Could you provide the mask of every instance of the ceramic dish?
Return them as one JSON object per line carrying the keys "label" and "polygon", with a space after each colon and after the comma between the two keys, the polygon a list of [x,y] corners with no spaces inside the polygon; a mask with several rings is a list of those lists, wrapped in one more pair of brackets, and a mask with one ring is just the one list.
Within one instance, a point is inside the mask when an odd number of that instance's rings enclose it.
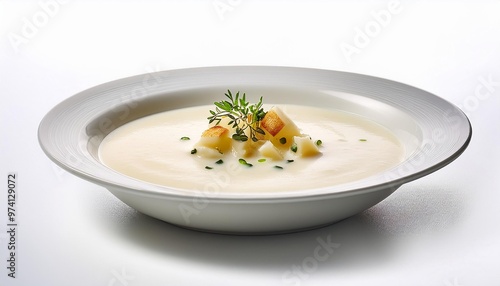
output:
{"label": "ceramic dish", "polygon": [[[329,224],[356,214],[380,202],[403,184],[438,170],[457,158],[466,148],[471,138],[472,130],[467,117],[457,107],[434,95],[414,87],[388,80],[364,75],[325,70],[285,67],[248,67],[214,67],[185,69],[159,72],[129,77],[100,85],[74,95],[53,108],[42,120],[38,133],[40,145],[49,158],[67,171],[104,187],[129,206],[147,215],[184,227],[214,232],[248,234],[282,233],[307,229]],[[218,101],[227,89],[244,91],[248,94],[264,95],[267,103],[307,105],[346,111],[368,118],[384,126],[396,135],[405,148],[405,158],[402,163],[382,173],[349,183],[322,188],[288,192],[246,193],[236,190],[226,193],[212,191],[198,192],[155,185],[123,175],[108,168],[99,161],[97,154],[100,143],[104,137],[118,127],[136,119],[163,111],[208,104]]]}

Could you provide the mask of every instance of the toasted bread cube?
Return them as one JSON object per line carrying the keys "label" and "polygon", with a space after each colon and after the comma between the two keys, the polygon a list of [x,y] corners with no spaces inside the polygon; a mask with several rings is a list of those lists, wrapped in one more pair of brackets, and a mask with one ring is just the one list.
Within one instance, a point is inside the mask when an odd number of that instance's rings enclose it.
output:
{"label": "toasted bread cube", "polygon": [[266,139],[272,142],[273,145],[281,150],[289,149],[293,141],[293,136],[300,136],[300,131],[294,123],[282,110],[277,107],[273,107],[268,111],[266,115],[262,120],[260,126],[266,133],[265,138]]}
{"label": "toasted bread cube", "polygon": [[285,125],[285,123],[281,118],[276,111],[277,108],[273,107],[272,109],[268,111],[263,119],[262,118],[261,124],[261,128],[268,132],[271,136],[275,136],[282,130]]}
{"label": "toasted bread cube", "polygon": [[218,125],[217,125],[209,128],[203,132],[201,137],[221,137],[225,134],[228,134],[229,130],[228,129]]}
{"label": "toasted bread cube", "polygon": [[283,160],[284,157],[280,150],[273,145],[270,141],[266,141],[260,148],[259,151],[261,155],[267,158],[269,158],[273,160]]}
{"label": "toasted bread cube", "polygon": [[310,137],[306,136],[296,136],[293,138],[297,147],[297,151],[296,154],[301,157],[309,157],[318,155],[320,152],[317,145],[312,141]]}
{"label": "toasted bread cube", "polygon": [[229,136],[229,131],[228,129],[218,125],[211,127],[203,132],[201,138],[195,146],[201,147],[205,147],[217,150],[220,153],[224,153],[230,151],[232,146],[232,140]]}

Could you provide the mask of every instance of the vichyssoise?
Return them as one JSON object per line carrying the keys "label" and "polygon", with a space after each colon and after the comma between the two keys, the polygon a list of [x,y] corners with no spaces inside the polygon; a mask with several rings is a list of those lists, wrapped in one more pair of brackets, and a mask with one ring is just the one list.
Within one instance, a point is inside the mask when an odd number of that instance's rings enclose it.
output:
{"label": "vichyssoise", "polygon": [[118,128],[105,137],[99,148],[99,158],[108,167],[133,178],[173,188],[198,191],[216,190],[222,192],[240,191],[253,192],[275,192],[317,188],[356,181],[382,172],[402,161],[404,156],[403,147],[395,136],[381,125],[360,116],[336,110],[294,105],[263,105],[262,97],[256,104],[247,103],[245,96],[233,95],[228,91],[226,100],[216,102],[215,106],[199,106],[167,111],[142,118],[128,123]]}

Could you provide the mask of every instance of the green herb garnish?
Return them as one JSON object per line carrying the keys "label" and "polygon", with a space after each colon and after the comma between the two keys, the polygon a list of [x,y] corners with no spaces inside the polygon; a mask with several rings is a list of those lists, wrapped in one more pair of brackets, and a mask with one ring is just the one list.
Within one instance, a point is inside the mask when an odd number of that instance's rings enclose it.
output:
{"label": "green herb garnish", "polygon": [[180,140],[185,141],[190,140],[190,138],[185,136],[183,137],[181,137]]}
{"label": "green herb garnish", "polygon": [[209,170],[213,169],[213,167],[207,166],[205,166],[205,169]]}
{"label": "green herb garnish", "polygon": [[287,139],[285,137],[281,137],[283,138],[280,138],[279,142],[284,145],[285,143],[286,145]]}
{"label": "green herb garnish", "polygon": [[298,148],[296,143],[293,143],[290,149],[291,149],[292,152],[296,153]]}
{"label": "green herb garnish", "polygon": [[197,153],[197,149],[192,149],[191,152],[191,154],[196,154]]}
{"label": "green herb garnish", "polygon": [[229,89],[225,95],[229,100],[225,100],[218,102],[213,102],[217,109],[213,110],[210,110],[211,116],[207,118],[210,123],[215,122],[219,124],[223,117],[229,117],[230,121],[227,123],[235,129],[235,134],[233,134],[232,138],[238,141],[247,141],[249,138],[245,133],[247,129],[250,131],[250,139],[255,142],[258,142],[257,134],[265,135],[265,131],[260,128],[260,122],[266,114],[262,107],[263,104],[261,96],[258,103],[250,105],[250,103],[246,101],[246,96],[245,92],[240,98],[240,94],[238,91],[234,97]]}
{"label": "green herb garnish", "polygon": [[368,141],[366,140],[368,139],[359,139],[359,141],[364,142]]}
{"label": "green herb garnish", "polygon": [[266,162],[266,159],[264,158],[260,159],[259,158],[258,162]]}
{"label": "green herb garnish", "polygon": [[292,159],[286,161],[289,163],[295,162],[293,161],[295,160],[290,160]]}
{"label": "green herb garnish", "polygon": [[275,165],[274,168],[281,169],[282,169],[284,168],[278,165]]}
{"label": "green herb garnish", "polygon": [[245,160],[241,158],[240,157],[239,162],[240,164],[245,165],[249,167],[252,167],[253,165],[249,163]]}
{"label": "green herb garnish", "polygon": [[221,159],[219,159],[219,160],[214,163],[216,164],[223,164],[223,160]]}
{"label": "green herb garnish", "polygon": [[317,140],[316,143],[317,146],[321,146],[322,144],[322,140]]}

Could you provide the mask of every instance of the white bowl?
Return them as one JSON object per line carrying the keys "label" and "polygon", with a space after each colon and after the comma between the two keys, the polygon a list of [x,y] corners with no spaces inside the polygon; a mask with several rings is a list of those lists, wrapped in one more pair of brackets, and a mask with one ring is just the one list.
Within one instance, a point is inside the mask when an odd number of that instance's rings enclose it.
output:
{"label": "white bowl", "polygon": [[[403,184],[438,170],[457,158],[466,148],[471,138],[471,125],[464,113],[448,102],[428,92],[397,82],[369,76],[335,71],[286,67],[208,67],[165,71],[129,77],[100,85],[74,95],[53,108],[44,118],[40,124],[38,133],[40,145],[49,158],[66,170],[82,178],[103,186],[128,205],[143,213],[179,226],[214,232],[246,234],[258,234],[288,232],[308,229],[336,222],[360,212],[383,200]],[[203,194],[156,185],[131,178],[109,169],[100,162],[97,155],[99,144],[105,136],[118,127],[138,118],[163,111],[213,103],[228,89],[244,91],[248,94],[264,95],[267,103],[308,105],[342,110],[364,116],[390,129],[401,141],[406,151],[405,160],[400,164],[382,173],[349,183],[323,188],[290,192],[262,193],[245,193],[235,190],[230,193],[211,193]]]}

